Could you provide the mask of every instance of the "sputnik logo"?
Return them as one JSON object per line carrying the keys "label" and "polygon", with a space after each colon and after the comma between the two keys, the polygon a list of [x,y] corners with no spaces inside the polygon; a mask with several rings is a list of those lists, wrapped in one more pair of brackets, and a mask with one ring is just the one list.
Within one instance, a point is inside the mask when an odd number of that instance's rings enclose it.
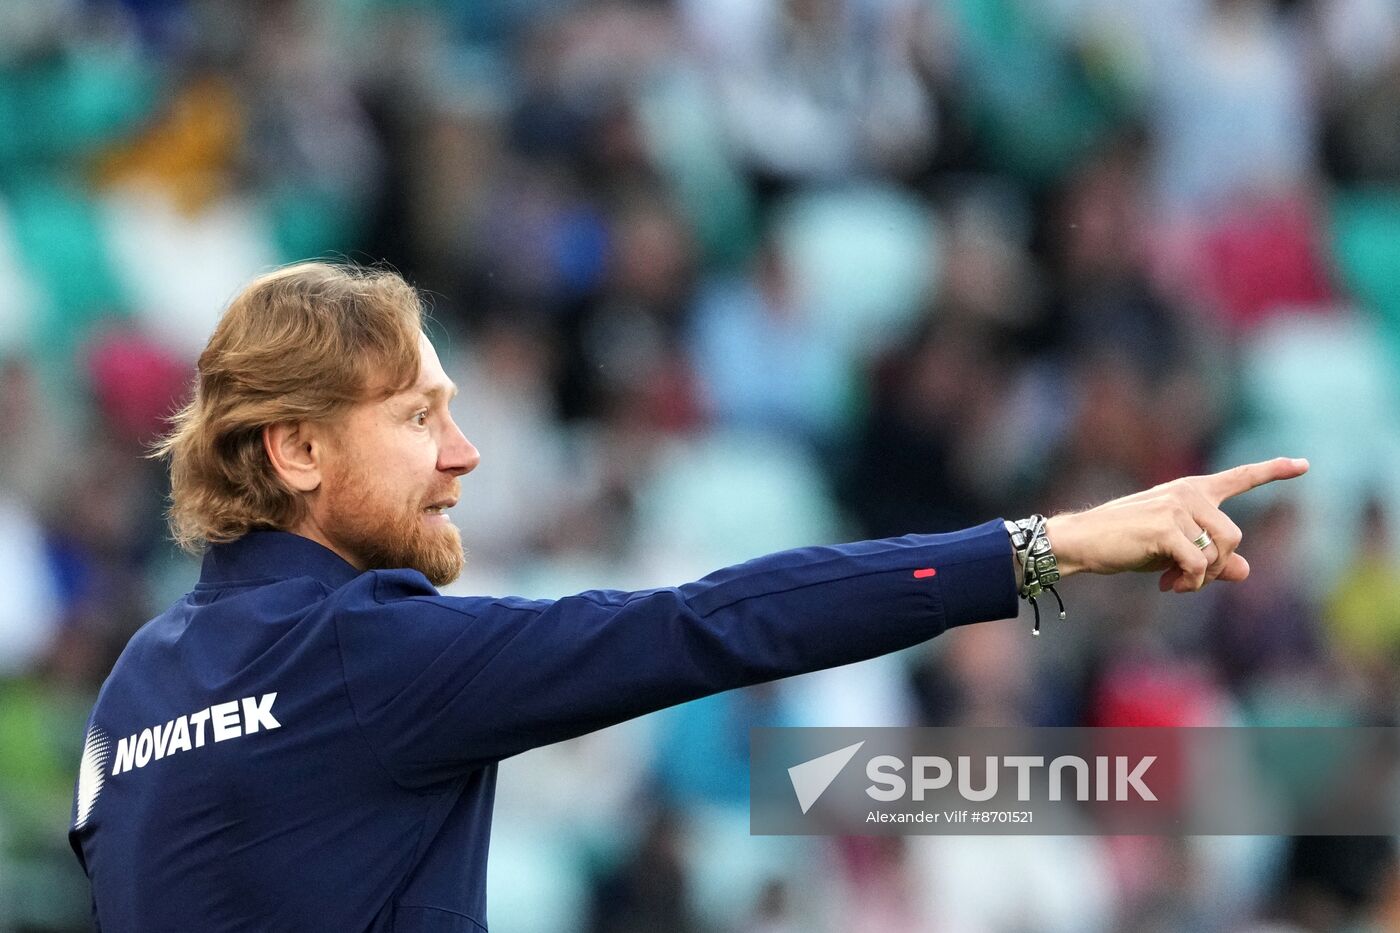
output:
{"label": "sputnik logo", "polygon": [[807,813],[863,745],[862,741],[789,768],[788,772],[803,815]]}

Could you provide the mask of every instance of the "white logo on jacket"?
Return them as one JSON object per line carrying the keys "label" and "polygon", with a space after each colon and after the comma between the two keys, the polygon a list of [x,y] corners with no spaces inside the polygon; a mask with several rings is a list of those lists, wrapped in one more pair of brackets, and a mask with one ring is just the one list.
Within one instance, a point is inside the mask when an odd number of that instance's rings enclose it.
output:
{"label": "white logo on jacket", "polygon": [[272,706],[278,694],[274,692],[260,696],[219,703],[190,714],[182,715],[159,726],[148,727],[118,742],[112,772],[113,776],[138,768],[177,752],[203,747],[209,734],[215,743],[265,730],[280,729],[280,724],[272,715]]}
{"label": "white logo on jacket", "polygon": [[86,738],[78,777],[75,829],[82,829],[87,822],[105,780],[105,766],[110,753],[110,741],[104,732],[94,724],[90,729]]}

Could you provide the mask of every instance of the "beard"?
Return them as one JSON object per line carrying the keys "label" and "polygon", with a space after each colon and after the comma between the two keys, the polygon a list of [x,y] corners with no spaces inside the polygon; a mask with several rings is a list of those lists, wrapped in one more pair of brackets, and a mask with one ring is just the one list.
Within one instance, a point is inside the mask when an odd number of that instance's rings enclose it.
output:
{"label": "beard", "polygon": [[394,502],[390,496],[378,494],[372,477],[365,471],[351,469],[328,485],[333,491],[323,532],[347,553],[354,555],[365,569],[410,569],[419,571],[436,587],[448,584],[459,576],[466,563],[459,530],[450,522],[430,524],[424,521],[425,507],[435,501],[457,497],[458,482],[420,501]]}

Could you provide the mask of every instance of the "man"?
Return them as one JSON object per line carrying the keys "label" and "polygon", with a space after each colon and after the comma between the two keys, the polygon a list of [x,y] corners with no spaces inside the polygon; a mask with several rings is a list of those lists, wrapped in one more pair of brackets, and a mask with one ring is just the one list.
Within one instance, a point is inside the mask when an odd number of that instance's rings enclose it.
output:
{"label": "man", "polygon": [[634,593],[595,591],[553,602],[439,595],[464,564],[459,533],[445,513],[480,457],[449,414],[454,388],[422,330],[418,294],[393,273],[304,263],[259,278],[233,300],[199,360],[196,392],[160,449],[172,467],[171,527],[181,545],[206,552],[196,589],[135,634],[103,687],[91,718],[77,788],[70,839],[92,882],[96,922],[105,933],[201,930],[484,931],[484,882],[497,762],[509,756],[714,692],[860,660],[913,645],[953,626],[1016,615],[1018,594],[1033,596],[1073,573],[1158,569],[1162,588],[1184,592],[1247,575],[1236,526],[1217,507],[1227,497],[1306,470],[1304,461],[1277,460],[1174,482],[1078,514],[780,553],[725,569],[685,586]]}

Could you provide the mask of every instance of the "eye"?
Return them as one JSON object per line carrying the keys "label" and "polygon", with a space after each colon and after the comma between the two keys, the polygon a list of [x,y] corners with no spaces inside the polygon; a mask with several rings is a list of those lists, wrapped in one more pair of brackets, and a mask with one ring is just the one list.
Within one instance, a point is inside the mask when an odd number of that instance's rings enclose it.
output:
{"label": "eye", "polygon": [[427,409],[422,409],[415,413],[412,419],[415,424],[419,426],[425,426],[429,413]]}

